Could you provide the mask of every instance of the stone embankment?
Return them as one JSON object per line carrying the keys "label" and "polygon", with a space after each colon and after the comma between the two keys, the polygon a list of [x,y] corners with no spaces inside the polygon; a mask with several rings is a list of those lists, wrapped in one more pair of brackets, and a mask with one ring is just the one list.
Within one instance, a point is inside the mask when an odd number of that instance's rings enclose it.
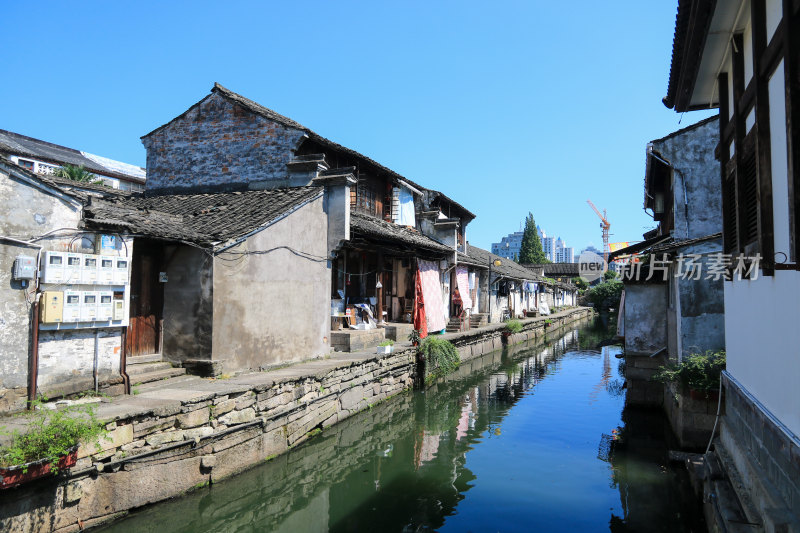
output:
{"label": "stone embankment", "polygon": [[[417,372],[416,349],[406,343],[397,343],[393,354],[355,353],[333,353],[330,358],[306,362],[281,369],[243,374],[229,379],[206,379],[190,377],[140,388],[140,393],[99,403],[96,415],[106,422],[110,439],[79,448],[78,464],[60,477],[49,477],[0,493],[0,530],[27,532],[50,531],[75,532],[121,516],[138,507],[161,501],[230,476],[286,452],[319,431],[411,387]],[[525,319],[522,332],[504,337],[504,325],[491,325],[466,332],[447,334],[465,361],[508,345],[543,337],[548,331],[592,315],[590,309],[575,309],[547,317]],[[18,419],[0,420],[9,430],[19,423]]]}

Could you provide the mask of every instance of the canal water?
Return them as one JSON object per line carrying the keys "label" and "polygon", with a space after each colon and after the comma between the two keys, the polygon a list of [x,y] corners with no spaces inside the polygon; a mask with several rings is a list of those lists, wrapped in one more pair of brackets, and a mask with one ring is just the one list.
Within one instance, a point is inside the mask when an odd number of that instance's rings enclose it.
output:
{"label": "canal water", "polygon": [[617,346],[597,347],[610,330],[600,319],[552,334],[546,343],[503,350],[463,364],[459,371],[428,390],[408,393],[365,411],[323,432],[298,448],[238,476],[174,500],[143,509],[103,530],[117,532],[281,532],[488,531],[570,531],[655,532],[706,531],[682,467],[667,463],[667,451],[673,443],[669,427],[659,411],[641,411],[625,407],[624,366]]}

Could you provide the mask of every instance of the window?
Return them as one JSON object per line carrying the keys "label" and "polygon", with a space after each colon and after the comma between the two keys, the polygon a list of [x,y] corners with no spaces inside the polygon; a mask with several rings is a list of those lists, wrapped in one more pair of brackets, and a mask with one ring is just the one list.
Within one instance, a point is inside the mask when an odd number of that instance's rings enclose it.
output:
{"label": "window", "polygon": [[18,159],[18,165],[32,172],[34,171],[34,162],[32,161],[27,160],[23,159]]}
{"label": "window", "polygon": [[758,126],[754,126],[742,142],[738,156],[733,156],[725,166],[725,175],[723,183],[723,202],[724,220],[723,233],[725,252],[734,254],[743,253],[750,255],[759,251],[759,192],[757,155],[758,151],[757,134]]}

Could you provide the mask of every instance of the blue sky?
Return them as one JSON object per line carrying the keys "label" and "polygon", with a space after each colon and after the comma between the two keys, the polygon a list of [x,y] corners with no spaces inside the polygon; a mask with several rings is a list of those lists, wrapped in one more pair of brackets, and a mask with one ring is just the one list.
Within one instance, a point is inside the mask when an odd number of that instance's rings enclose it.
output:
{"label": "blue sky", "polygon": [[324,136],[359,151],[427,187],[441,190],[478,215],[467,231],[471,243],[485,248],[518,227],[530,210],[542,227],[577,249],[601,243],[599,220],[586,203],[587,198],[608,211],[613,241],[638,240],[654,223],[641,209],[646,143],[713,114],[712,110],[678,115],[660,103],[666,92],[677,1],[586,1],[566,2],[508,2],[146,2],[13,2],[5,7],[6,26],[0,36],[6,80],[0,93],[0,128],[143,166],[146,154],[138,138],[166,122],[206,95],[215,81],[301,123]]}

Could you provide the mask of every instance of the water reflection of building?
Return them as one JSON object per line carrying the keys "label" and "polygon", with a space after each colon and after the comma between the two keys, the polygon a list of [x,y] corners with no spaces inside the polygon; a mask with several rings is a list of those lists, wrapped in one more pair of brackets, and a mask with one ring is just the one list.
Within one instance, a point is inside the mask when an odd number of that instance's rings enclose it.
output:
{"label": "water reflection of building", "polygon": [[[694,531],[697,524],[703,524],[702,510],[689,483],[686,469],[667,463],[667,454],[670,444],[676,444],[668,422],[662,411],[627,407],[622,412],[623,427],[619,433],[619,440],[613,440],[607,457],[612,467],[612,484],[620,491],[620,502],[624,516],[618,516],[612,513],[609,522],[609,528],[612,532],[647,531]],[[601,449],[605,443],[601,441]]]}
{"label": "water reflection of building", "polygon": [[498,429],[517,402],[547,377],[549,371],[576,338],[572,332],[566,345],[562,341],[544,351],[539,348],[510,359],[507,352],[485,356],[482,370],[474,360],[472,372],[438,385],[437,390],[427,393],[402,396],[344,421],[298,448],[228,482],[224,490],[192,495],[169,504],[168,525],[163,514],[147,516],[136,522],[136,530],[177,530],[198,532],[251,530],[280,531],[308,530],[331,531],[372,531],[397,530],[400,526],[413,531],[439,529],[456,509],[476,480],[476,475],[467,465],[467,453],[481,440]]}

